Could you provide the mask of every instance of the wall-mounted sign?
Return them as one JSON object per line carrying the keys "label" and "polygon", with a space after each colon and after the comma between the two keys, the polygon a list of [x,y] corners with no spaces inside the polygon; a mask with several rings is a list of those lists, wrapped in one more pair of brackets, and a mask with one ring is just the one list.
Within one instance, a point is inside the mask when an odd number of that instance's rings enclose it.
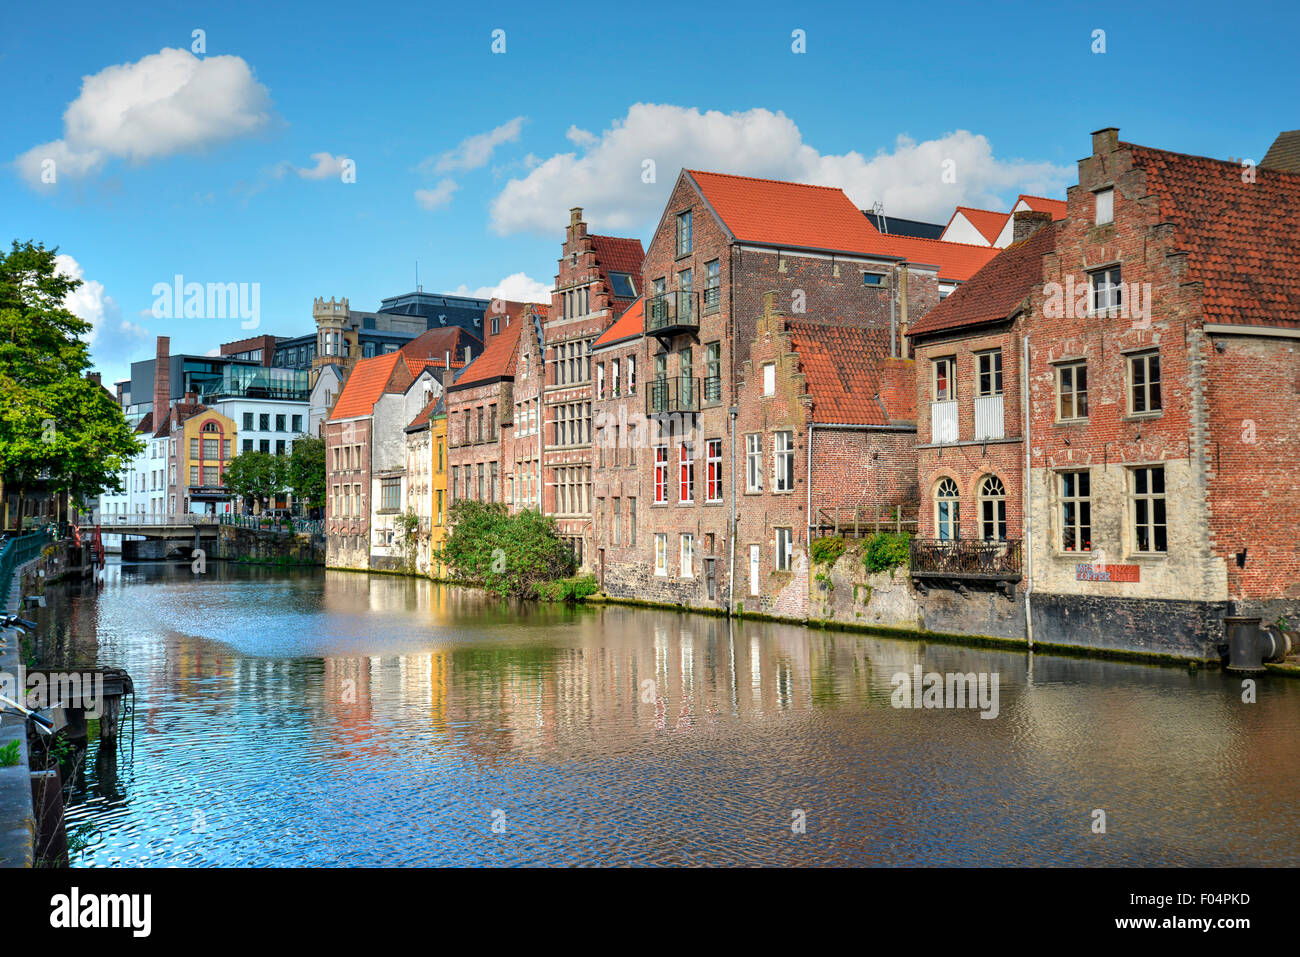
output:
{"label": "wall-mounted sign", "polygon": [[1111,564],[1076,564],[1076,580],[1085,581],[1118,582],[1140,582],[1140,566],[1128,564]]}

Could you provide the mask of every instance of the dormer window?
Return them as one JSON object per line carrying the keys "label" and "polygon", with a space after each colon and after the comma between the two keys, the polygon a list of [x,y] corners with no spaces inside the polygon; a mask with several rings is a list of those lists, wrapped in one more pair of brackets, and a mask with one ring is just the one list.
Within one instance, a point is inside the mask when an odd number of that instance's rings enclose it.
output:
{"label": "dormer window", "polygon": [[1114,220],[1114,198],[1113,187],[1095,191],[1095,225],[1111,224]]}

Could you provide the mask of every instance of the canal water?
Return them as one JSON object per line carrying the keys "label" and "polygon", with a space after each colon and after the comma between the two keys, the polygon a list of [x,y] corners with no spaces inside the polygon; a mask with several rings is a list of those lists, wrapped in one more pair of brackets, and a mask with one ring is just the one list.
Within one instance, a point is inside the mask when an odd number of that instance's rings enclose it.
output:
{"label": "canal water", "polygon": [[[522,606],[466,590],[397,577],[210,564],[204,576],[181,566],[109,564],[103,586],[61,585],[42,612],[41,663],[127,667],[138,691],[116,749],[92,745],[73,788],[67,824],[87,841],[73,861],[81,866],[340,865],[1300,865],[1299,680],[1259,677],[1256,703],[1242,703],[1242,679],[1210,672],[1012,653],[623,607]],[[992,708],[904,708],[894,675],[927,672],[997,676],[996,718]]]}

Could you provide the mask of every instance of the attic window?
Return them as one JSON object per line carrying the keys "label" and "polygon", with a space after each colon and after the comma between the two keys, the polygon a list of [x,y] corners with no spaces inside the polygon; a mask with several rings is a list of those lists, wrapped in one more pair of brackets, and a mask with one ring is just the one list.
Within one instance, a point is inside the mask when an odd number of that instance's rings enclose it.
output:
{"label": "attic window", "polygon": [[1096,209],[1095,224],[1100,225],[1114,222],[1114,204],[1113,187],[1096,191]]}
{"label": "attic window", "polygon": [[863,284],[866,286],[882,286],[885,278],[883,274],[871,272],[863,272]]}
{"label": "attic window", "polygon": [[611,272],[609,275],[611,287],[615,298],[624,299],[632,299],[636,297],[633,280],[630,274],[619,272]]}

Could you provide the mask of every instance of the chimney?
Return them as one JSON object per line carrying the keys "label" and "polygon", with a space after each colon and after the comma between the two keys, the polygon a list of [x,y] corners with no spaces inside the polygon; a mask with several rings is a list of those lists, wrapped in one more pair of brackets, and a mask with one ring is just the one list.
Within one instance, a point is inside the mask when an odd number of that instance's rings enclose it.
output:
{"label": "chimney", "polygon": [[1118,127],[1108,127],[1092,132],[1092,147],[1094,156],[1115,151],[1118,147]]}
{"label": "chimney", "polygon": [[153,401],[153,421],[156,430],[161,426],[170,406],[170,382],[169,337],[158,335],[156,343],[155,367]]}
{"label": "chimney", "polygon": [[97,385],[102,385],[102,377],[101,373],[92,371],[86,374],[87,379]]}
{"label": "chimney", "polygon": [[1012,244],[1020,243],[1034,234],[1037,230],[1051,222],[1051,213],[1046,211],[1026,210],[1021,210],[1014,213]]}

